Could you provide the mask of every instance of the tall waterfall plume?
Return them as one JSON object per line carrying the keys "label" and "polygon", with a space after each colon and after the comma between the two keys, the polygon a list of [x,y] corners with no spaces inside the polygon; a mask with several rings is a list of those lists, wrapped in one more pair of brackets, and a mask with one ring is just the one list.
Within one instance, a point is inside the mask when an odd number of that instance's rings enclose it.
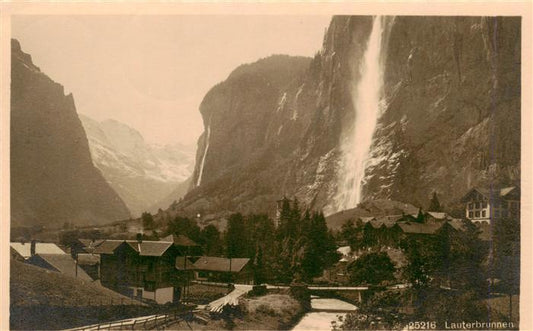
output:
{"label": "tall waterfall plume", "polygon": [[342,153],[338,175],[337,193],[334,199],[334,210],[339,211],[356,207],[362,197],[362,189],[366,165],[369,158],[372,141],[378,119],[382,111],[380,104],[382,97],[384,57],[382,51],[386,42],[386,35],[392,21],[385,17],[376,16],[373,20],[372,29],[359,68],[359,80],[353,84],[351,93],[354,110],[354,123],[343,135],[340,148]]}
{"label": "tall waterfall plume", "polygon": [[211,120],[209,120],[209,122],[207,126],[206,131],[205,147],[203,155],[201,161],[197,179],[196,186],[200,186],[203,174],[204,166],[207,154],[209,148],[210,134],[211,130],[210,128],[211,124]]}

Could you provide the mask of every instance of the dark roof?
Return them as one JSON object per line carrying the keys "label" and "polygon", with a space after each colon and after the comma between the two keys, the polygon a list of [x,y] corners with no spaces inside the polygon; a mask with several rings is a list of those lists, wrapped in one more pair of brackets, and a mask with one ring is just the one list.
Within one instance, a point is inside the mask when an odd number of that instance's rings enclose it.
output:
{"label": "dark roof", "polygon": [[231,258],[231,271],[230,268],[230,259],[221,257],[215,257],[201,256],[194,264],[194,270],[216,271],[227,272],[229,271],[234,272],[239,272],[247,265],[250,260],[249,258]]}
{"label": "dark roof", "polygon": [[465,231],[466,229],[464,221],[461,219],[451,219],[446,222],[456,230],[461,231]]}
{"label": "dark roof", "polygon": [[[94,281],[84,270],[77,266],[74,260],[70,255],[66,254],[37,254],[37,255],[29,259],[30,264],[35,258],[40,258],[45,261],[59,272],[68,276],[88,281]],[[77,274],[75,273],[77,268]]]}
{"label": "dark roof", "polygon": [[371,216],[369,217],[360,217],[360,219],[363,223],[367,223],[373,220],[375,220],[375,217]]}
{"label": "dark roof", "polygon": [[170,235],[161,239],[160,241],[163,242],[171,242],[175,245],[177,246],[190,247],[201,246],[189,238],[185,236],[180,234],[181,235]]}
{"label": "dark roof", "polygon": [[79,266],[80,265],[94,265],[99,263],[100,261],[100,257],[101,256],[92,254],[86,253],[79,253],[77,256]]}
{"label": "dark roof", "polygon": [[385,225],[388,228],[392,227],[395,223],[396,224],[397,217],[393,216],[381,216],[383,217],[379,217],[375,220],[378,222]]}
{"label": "dark roof", "polygon": [[125,241],[123,240],[105,240],[105,241],[101,243],[98,247],[96,247],[93,253],[98,254],[113,254],[115,249],[121,244]]}
{"label": "dark roof", "polygon": [[404,233],[419,234],[434,234],[442,225],[443,224],[427,223],[403,222],[405,223],[398,223],[398,224]]}
{"label": "dark roof", "polygon": [[178,256],[177,258],[176,256],[176,261],[175,265],[176,269],[181,270],[193,270],[194,268],[194,264],[188,257],[186,265],[185,262],[186,261],[184,256]]}
{"label": "dark roof", "polygon": [[444,220],[449,218],[447,214],[448,213],[442,212],[434,212],[430,211],[426,213],[435,219],[440,220]]}
{"label": "dark roof", "polygon": [[78,239],[79,242],[86,248],[95,248],[97,247],[105,241],[105,239],[98,239],[94,240],[90,239]]}
{"label": "dark roof", "polygon": [[489,199],[502,198],[506,198],[512,196],[513,194],[518,195],[520,194],[517,186],[510,186],[512,187],[497,188],[493,188],[477,187],[473,188],[466,193],[461,200],[461,202],[466,202],[471,194],[476,191],[485,197]]}
{"label": "dark roof", "polygon": [[113,254],[116,248],[123,243],[127,243],[126,244],[142,256],[161,256],[172,246],[172,242],[158,241],[145,241],[139,242],[135,240],[106,240],[96,247],[93,253],[96,254]]}
{"label": "dark roof", "polygon": [[133,240],[127,240],[126,243],[142,256],[161,256],[172,246],[172,242],[150,241],[144,241],[140,242]]}

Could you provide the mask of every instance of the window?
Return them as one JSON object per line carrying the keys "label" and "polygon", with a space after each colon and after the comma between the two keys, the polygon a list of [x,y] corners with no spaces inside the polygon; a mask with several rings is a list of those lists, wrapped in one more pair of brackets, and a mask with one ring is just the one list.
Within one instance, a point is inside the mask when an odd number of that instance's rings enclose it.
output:
{"label": "window", "polygon": [[148,291],[152,291],[152,293],[155,289],[155,282],[145,282],[145,290]]}
{"label": "window", "polygon": [[468,216],[471,220],[473,217],[474,213],[471,211],[469,211],[468,215],[470,216]]}
{"label": "window", "polygon": [[484,201],[482,203],[482,208],[486,208],[487,207],[487,203],[488,202]]}
{"label": "window", "polygon": [[486,210],[482,210],[482,217],[486,217]]}
{"label": "window", "polygon": [[480,208],[480,203],[478,202],[475,203],[475,208],[478,209]]}
{"label": "window", "polygon": [[480,217],[480,211],[475,211],[475,215],[476,219],[478,217]]}
{"label": "window", "polygon": [[468,209],[473,209],[473,203],[469,203],[468,205]]}

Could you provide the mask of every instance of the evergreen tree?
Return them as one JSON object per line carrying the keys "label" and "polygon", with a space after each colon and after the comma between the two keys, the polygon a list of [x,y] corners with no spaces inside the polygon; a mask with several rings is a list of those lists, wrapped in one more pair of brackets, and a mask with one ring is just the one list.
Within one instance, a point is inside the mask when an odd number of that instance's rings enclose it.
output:
{"label": "evergreen tree", "polygon": [[350,245],[351,249],[355,251],[361,247],[361,236],[362,228],[355,225],[353,220],[349,219],[342,225],[340,234],[340,238],[345,241]]}
{"label": "evergreen tree", "polygon": [[143,212],[141,216],[143,228],[146,230],[154,229],[153,228],[154,224],[154,220],[152,215],[148,212]]}
{"label": "evergreen tree", "polygon": [[223,251],[223,247],[221,239],[220,231],[213,225],[209,223],[202,231],[201,233],[203,248],[206,256],[218,256],[222,255]]}
{"label": "evergreen tree", "polygon": [[225,239],[226,245],[226,253],[227,257],[231,258],[242,257],[248,257],[248,252],[247,248],[248,244],[248,237],[245,225],[243,216],[239,213],[233,214],[229,217]]}
{"label": "evergreen tree", "polygon": [[201,232],[200,228],[195,221],[185,217],[177,216],[167,224],[167,228],[166,235],[170,234],[183,235],[198,243],[202,243]]}
{"label": "evergreen tree", "polygon": [[404,268],[403,272],[406,279],[415,289],[426,288],[429,284],[431,271],[431,263],[423,256],[422,252],[425,250],[421,248],[421,243],[415,239],[409,237],[403,244],[407,259],[407,264]]}
{"label": "evergreen tree", "polygon": [[287,235],[289,228],[289,224],[292,217],[292,212],[290,204],[290,202],[285,196],[282,200],[282,206],[279,217],[279,225],[277,229],[277,234],[278,240],[280,240]]}
{"label": "evergreen tree", "polygon": [[420,223],[424,223],[425,222],[425,218],[424,213],[423,213],[421,208],[419,208],[416,220],[416,222]]}
{"label": "evergreen tree", "polygon": [[433,196],[432,196],[428,210],[428,211],[437,212],[442,212],[442,209],[439,200],[438,200],[436,192],[433,192]]}
{"label": "evergreen tree", "polygon": [[306,240],[304,241],[302,261],[302,276],[304,280],[311,280],[312,278],[320,276],[324,270],[334,264],[338,259],[334,237],[328,230],[326,222],[323,213],[312,213],[309,229]]}
{"label": "evergreen tree", "polygon": [[492,261],[490,261],[493,276],[501,280],[502,291],[509,294],[517,294],[520,282],[520,219],[507,218],[494,221],[492,236],[493,245],[492,250]]}

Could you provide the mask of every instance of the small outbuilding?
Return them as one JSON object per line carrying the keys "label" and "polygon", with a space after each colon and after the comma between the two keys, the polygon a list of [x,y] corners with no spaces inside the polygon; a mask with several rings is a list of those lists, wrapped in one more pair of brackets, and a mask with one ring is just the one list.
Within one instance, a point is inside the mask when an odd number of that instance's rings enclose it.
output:
{"label": "small outbuilding", "polygon": [[243,284],[253,284],[253,274],[249,258],[232,258],[216,257],[202,256],[193,264],[193,268],[196,280],[200,281],[223,282],[229,282]]}

